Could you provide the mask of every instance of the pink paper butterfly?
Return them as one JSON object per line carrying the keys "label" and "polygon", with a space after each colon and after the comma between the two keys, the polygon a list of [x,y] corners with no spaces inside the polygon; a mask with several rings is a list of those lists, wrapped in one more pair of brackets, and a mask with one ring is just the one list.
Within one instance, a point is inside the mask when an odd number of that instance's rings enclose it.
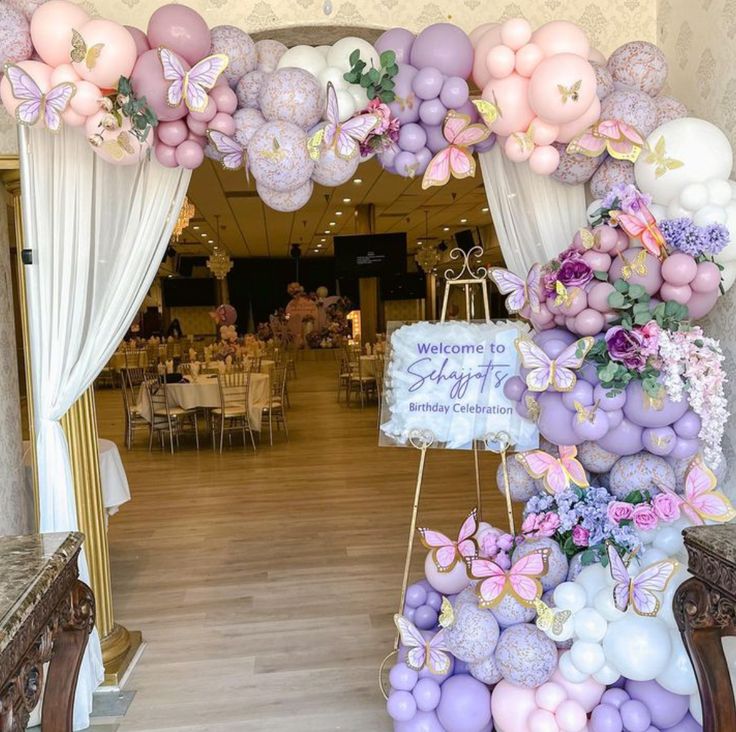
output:
{"label": "pink paper butterfly", "polygon": [[631,126],[620,120],[601,120],[588,130],[575,137],[568,145],[566,151],[571,154],[579,153],[591,157],[597,157],[607,151],[613,158],[632,162],[636,161],[645,143],[644,138]]}
{"label": "pink paper butterfly", "polygon": [[571,482],[580,487],[588,487],[588,481],[582,464],[576,459],[578,449],[574,446],[559,446],[560,457],[557,458],[541,450],[533,450],[517,454],[516,458],[534,479],[543,479],[544,488],[547,492],[554,495],[569,488]]}
{"label": "pink paper butterfly", "polygon": [[550,550],[545,548],[533,552],[516,561],[509,570],[505,570],[492,560],[475,558],[467,562],[470,576],[481,581],[477,584],[475,590],[479,598],[479,607],[484,608],[492,608],[497,606],[508,593],[525,606],[531,606],[541,597],[543,589],[539,578],[547,573]]}
{"label": "pink paper butterfly", "polygon": [[308,141],[308,148],[313,159],[318,160],[322,150],[329,149],[333,146],[337,156],[345,160],[350,160],[359,154],[359,143],[363,142],[374,128],[381,123],[381,118],[375,114],[361,114],[354,116],[342,123],[340,121],[339,109],[336,92],[332,83],[328,82],[327,87],[326,125],[318,130]]}
{"label": "pink paper butterfly", "polygon": [[53,132],[57,132],[61,126],[61,115],[66,109],[70,101],[76,92],[76,86],[70,82],[63,82],[53,87],[47,93],[42,93],[39,87],[29,74],[20,67],[14,64],[6,64],[4,70],[10,85],[13,97],[20,102],[15,112],[16,119],[19,124],[30,126],[35,125],[39,120],[43,120],[44,126]]}
{"label": "pink paper butterfly", "polygon": [[432,558],[439,572],[450,572],[458,562],[477,555],[478,551],[478,546],[474,536],[478,530],[477,509],[473,509],[461,526],[457,541],[453,541],[443,533],[424,528],[418,528],[423,545],[428,549],[432,550]]}
{"label": "pink paper butterfly", "polygon": [[707,520],[722,523],[728,522],[736,518],[736,511],[728,498],[721,492],[716,490],[717,480],[713,473],[697,456],[689,465],[685,478],[685,493],[684,497],[678,494],[670,487],[657,482],[657,486],[675,498],[683,512],[697,525],[702,525]]}
{"label": "pink paper butterfly", "polygon": [[214,54],[203,59],[193,66],[189,71],[185,71],[181,61],[173,52],[165,48],[159,48],[158,52],[163,68],[164,78],[171,82],[167,91],[167,104],[172,107],[177,107],[183,100],[188,110],[196,112],[204,112],[208,103],[208,92],[215,84],[219,76],[226,68],[229,62],[227,55],[223,54]]}
{"label": "pink paper butterfly", "polygon": [[675,571],[677,563],[673,560],[662,560],[646,568],[635,577],[631,577],[627,568],[614,546],[609,544],[607,548],[610,572],[615,584],[613,590],[614,604],[619,611],[625,612],[630,605],[637,614],[645,616],[656,616],[660,608],[660,601],[654,593],[664,591]]}
{"label": "pink paper butterfly", "polygon": [[540,310],[539,286],[540,280],[540,264],[534,264],[529,271],[525,281],[515,274],[505,269],[497,267],[491,268],[490,275],[502,294],[508,294],[505,304],[508,313],[515,313],[521,311],[527,304],[535,314]]}
{"label": "pink paper butterfly", "polygon": [[414,624],[402,615],[394,614],[394,620],[400,635],[401,642],[408,650],[405,662],[411,668],[416,671],[421,671],[425,666],[432,674],[441,675],[448,672],[452,660],[448,654],[449,650],[444,641],[444,630],[443,628],[427,641]]}
{"label": "pink paper butterfly", "polygon": [[475,176],[476,163],[472,153],[469,148],[487,139],[491,132],[485,125],[478,123],[470,124],[470,116],[451,111],[446,114],[443,131],[444,136],[450,144],[434,156],[430,162],[424,175],[422,183],[422,190],[434,186],[444,186],[450,179],[451,175],[459,179]]}
{"label": "pink paper butterfly", "polygon": [[235,139],[218,131],[212,130],[207,130],[207,136],[215,149],[222,157],[221,161],[224,168],[231,170],[237,170],[245,166],[247,161],[245,148]]}
{"label": "pink paper butterfly", "polygon": [[570,391],[576,383],[576,376],[573,370],[581,368],[588,352],[592,347],[595,340],[591,337],[586,337],[578,340],[563,350],[556,359],[552,359],[536,344],[529,338],[517,339],[516,344],[520,354],[523,367],[531,370],[526,377],[526,383],[530,391],[541,392],[546,390],[551,386],[553,391],[564,392]]}
{"label": "pink paper butterfly", "polygon": [[615,213],[614,218],[617,223],[630,238],[638,238],[646,250],[657,258],[661,258],[663,252],[666,248],[664,237],[653,215],[646,206],[641,205],[635,214],[629,214],[621,212]]}

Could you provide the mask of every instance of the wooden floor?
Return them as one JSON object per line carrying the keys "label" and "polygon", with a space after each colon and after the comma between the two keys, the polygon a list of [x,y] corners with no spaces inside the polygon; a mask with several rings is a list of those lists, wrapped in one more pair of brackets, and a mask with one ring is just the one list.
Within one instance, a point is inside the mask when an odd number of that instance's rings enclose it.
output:
{"label": "wooden floor", "polygon": [[[331,730],[378,732],[391,729],[377,682],[377,668],[393,642],[392,616],[398,601],[418,455],[413,449],[377,448],[376,407],[350,408],[336,403],[333,363],[298,363],[298,378],[291,383],[290,440],[260,446],[256,455],[237,446],[220,456],[207,447],[198,453],[188,444],[176,455],[155,451],[149,455],[142,433],[133,452],[122,447],[122,401],[118,392],[98,391],[99,434],[119,443],[134,499],[109,521],[116,621],[142,632],[148,646],[126,688],[138,691],[119,728],[122,732],[149,730],[229,732],[327,732]],[[452,534],[475,501],[472,453],[430,453],[419,521]],[[495,456],[481,455],[486,518],[503,526],[503,501],[495,486]],[[413,578],[421,576],[421,549],[416,551]]]}

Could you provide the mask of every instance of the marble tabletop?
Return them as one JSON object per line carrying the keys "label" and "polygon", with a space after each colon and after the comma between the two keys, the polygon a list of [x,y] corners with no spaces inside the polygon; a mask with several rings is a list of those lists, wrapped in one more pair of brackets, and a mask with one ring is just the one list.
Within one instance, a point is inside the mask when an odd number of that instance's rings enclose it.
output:
{"label": "marble tabletop", "polygon": [[4,652],[16,633],[32,612],[40,597],[51,587],[82,545],[83,534],[75,532],[36,534],[13,537],[0,537],[0,613],[0,655]]}

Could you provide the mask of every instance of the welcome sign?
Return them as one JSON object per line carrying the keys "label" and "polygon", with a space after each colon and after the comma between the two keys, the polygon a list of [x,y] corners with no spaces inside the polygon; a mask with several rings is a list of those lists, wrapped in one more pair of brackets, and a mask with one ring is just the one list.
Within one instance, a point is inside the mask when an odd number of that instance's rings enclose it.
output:
{"label": "welcome sign", "polygon": [[431,430],[436,445],[451,449],[472,449],[474,440],[482,441],[495,434],[503,432],[508,434],[515,450],[531,449],[538,446],[538,434],[535,425],[517,415],[514,404],[504,396],[504,383],[520,371],[520,361],[514,341],[528,332],[523,323],[502,322],[453,322],[440,323],[423,322],[412,324],[389,323],[389,357],[386,366],[380,435],[380,445],[408,446],[410,434],[416,430]]}

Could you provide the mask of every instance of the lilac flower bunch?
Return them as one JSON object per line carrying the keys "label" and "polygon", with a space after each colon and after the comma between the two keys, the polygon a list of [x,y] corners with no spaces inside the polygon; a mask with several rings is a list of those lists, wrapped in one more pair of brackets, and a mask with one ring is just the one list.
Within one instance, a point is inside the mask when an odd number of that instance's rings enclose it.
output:
{"label": "lilac flower bunch", "polygon": [[668,246],[672,249],[678,250],[695,257],[716,255],[730,242],[730,234],[726,227],[717,223],[712,223],[705,226],[698,226],[689,218],[684,217],[660,221],[659,227]]}
{"label": "lilac flower bunch", "polygon": [[606,210],[615,209],[619,209],[628,213],[639,209],[642,205],[647,207],[651,204],[652,200],[650,195],[640,192],[634,185],[621,183],[613,186],[611,189],[601,201],[601,208]]}

